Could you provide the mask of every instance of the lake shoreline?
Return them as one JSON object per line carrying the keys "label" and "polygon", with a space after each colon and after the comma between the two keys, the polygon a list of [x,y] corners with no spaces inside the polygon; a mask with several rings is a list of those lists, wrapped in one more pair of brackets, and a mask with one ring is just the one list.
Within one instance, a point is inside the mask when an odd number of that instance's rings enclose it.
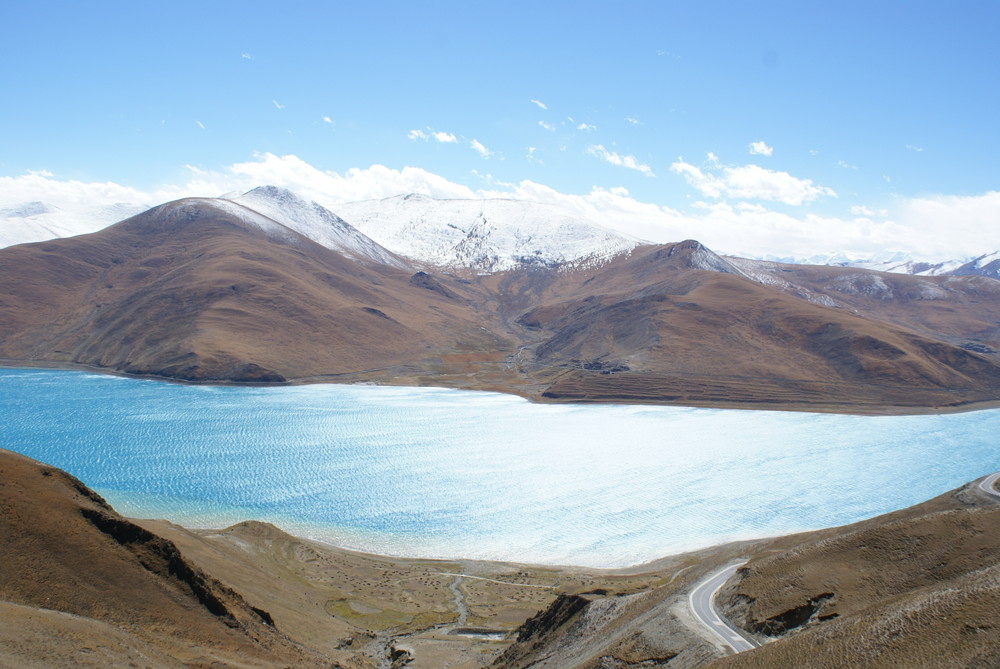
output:
{"label": "lake shoreline", "polygon": [[806,403],[778,403],[766,401],[756,402],[746,401],[686,402],[633,399],[627,401],[608,398],[582,399],[562,399],[545,397],[542,393],[530,393],[499,384],[470,384],[446,383],[447,377],[439,379],[421,377],[421,384],[363,379],[358,376],[366,372],[351,372],[295,378],[280,382],[264,382],[223,379],[194,380],[150,374],[137,374],[111,368],[82,363],[40,360],[23,360],[0,358],[0,368],[75,371],[87,372],[130,379],[147,380],[182,385],[199,386],[276,388],[311,385],[364,385],[415,388],[428,387],[478,392],[493,392],[522,398],[532,403],[553,405],[662,406],[749,411],[773,411],[864,416],[912,416],[965,413],[1000,408],[1000,399],[969,402],[953,405],[931,406],[864,406],[818,405]]}

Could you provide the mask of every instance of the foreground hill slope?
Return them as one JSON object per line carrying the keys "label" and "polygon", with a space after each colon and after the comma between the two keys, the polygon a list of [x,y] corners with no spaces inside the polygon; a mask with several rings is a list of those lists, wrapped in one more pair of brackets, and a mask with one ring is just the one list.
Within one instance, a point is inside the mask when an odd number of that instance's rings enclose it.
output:
{"label": "foreground hill slope", "polygon": [[[730,554],[750,560],[716,597],[726,615],[765,645],[727,658],[722,647],[707,652],[699,640],[703,628],[688,615],[687,594],[694,586],[691,581],[679,590],[671,583],[631,597],[563,597],[519,629],[518,638],[493,665],[499,669],[534,668],[619,669],[636,666],[793,668],[804,667],[993,667],[1000,656],[1000,629],[995,620],[1000,598],[1000,501],[970,484],[924,503],[856,524],[745,544]],[[692,555],[688,575],[695,573],[694,583],[718,568],[718,556],[703,552]]]}
{"label": "foreground hill slope", "polygon": [[[721,546],[617,571],[454,560],[419,560],[366,555],[297,539],[270,525],[247,521],[222,531],[190,531],[163,521],[133,521],[120,517],[102,499],[70,475],[11,452],[0,452],[0,665],[23,667],[121,666],[311,667],[461,667],[620,669],[637,666],[704,667],[986,667],[996,665],[1000,638],[994,615],[1000,603],[1000,500],[971,484],[916,506],[844,527]],[[767,644],[728,658],[687,612],[688,593],[705,577],[737,559],[749,560],[717,597],[727,615]]]}
{"label": "foreground hill slope", "polygon": [[805,536],[800,541],[779,543],[780,550],[756,554],[717,598],[729,618],[762,640],[781,639],[755,650],[712,665],[720,667],[849,666],[884,667],[963,667],[994,666],[1000,657],[1000,628],[995,620],[1000,600],[1000,498],[990,498],[971,485],[917,506],[858,524]]}
{"label": "foreground hill slope", "polygon": [[196,665],[260,667],[280,665],[331,666],[320,656],[297,646],[275,628],[269,614],[246,603],[240,595],[193,566],[172,543],[119,516],[101,498],[66,473],[0,449],[0,611],[0,664],[8,667],[123,666],[133,663],[160,668]]}
{"label": "foreground hill slope", "polygon": [[[485,274],[454,267],[416,269],[334,215],[280,191],[263,189],[233,200],[188,199],[162,205],[94,234],[0,249],[0,358],[10,363],[81,365],[173,379],[217,382],[358,381],[500,390],[549,401],[608,401],[849,411],[913,411],[1000,401],[1000,282],[980,277],[914,277],[840,268],[791,266],[721,257],[694,241],[620,249],[597,262],[525,265]],[[254,204],[271,216],[239,203]]]}

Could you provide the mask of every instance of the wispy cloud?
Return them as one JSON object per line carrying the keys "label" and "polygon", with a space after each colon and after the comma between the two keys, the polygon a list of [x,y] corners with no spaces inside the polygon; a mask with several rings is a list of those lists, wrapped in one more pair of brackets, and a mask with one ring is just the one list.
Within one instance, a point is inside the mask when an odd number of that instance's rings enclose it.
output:
{"label": "wispy cloud", "polygon": [[642,123],[638,118],[630,116],[631,117],[626,117],[624,120],[628,123],[632,125],[639,125]]}
{"label": "wispy cloud", "polygon": [[587,147],[587,153],[613,165],[619,166],[638,171],[650,177],[656,176],[650,166],[640,163],[633,155],[621,155],[615,152],[609,151],[602,145],[592,145]]}
{"label": "wispy cloud", "polygon": [[205,131],[206,127],[200,120],[194,120],[195,124],[201,129]]}
{"label": "wispy cloud", "polygon": [[860,168],[855,165],[849,163],[843,160],[838,160],[837,166],[844,169],[857,170]]}
{"label": "wispy cloud", "polygon": [[544,110],[547,110],[548,108],[546,104],[536,99],[531,99],[530,102],[536,105],[540,108]]}
{"label": "wispy cloud", "polygon": [[325,123],[330,124],[334,123],[333,122],[330,116],[322,116],[321,120]]}
{"label": "wispy cloud", "polygon": [[250,54],[245,52],[241,54],[241,58],[248,60],[253,60],[253,56]]}
{"label": "wispy cloud", "polygon": [[271,100],[276,109],[281,110],[287,107],[285,106],[287,105],[282,104],[275,100]]}
{"label": "wispy cloud", "polygon": [[545,121],[538,121],[538,125],[547,130],[551,132],[556,130],[556,127],[552,124]]}
{"label": "wispy cloud", "polygon": [[539,164],[544,164],[542,160],[535,156],[536,150],[537,152],[537,147],[528,147],[526,157],[529,162],[533,162]]}
{"label": "wispy cloud", "polygon": [[477,152],[483,159],[488,159],[493,156],[493,152],[488,149],[481,143],[477,139],[472,139],[469,144],[470,148]]}
{"label": "wispy cloud", "polygon": [[861,216],[870,218],[877,217],[887,217],[889,214],[888,210],[884,209],[874,209],[866,206],[859,205],[850,207],[850,214],[857,216]]}
{"label": "wispy cloud", "polygon": [[768,146],[764,141],[756,141],[749,144],[749,153],[752,155],[756,155],[771,156],[774,151],[773,147]]}
{"label": "wispy cloud", "polygon": [[924,148],[918,146],[912,145],[906,145],[906,147],[905,148],[911,151],[918,152],[923,152]]}
{"label": "wispy cloud", "polygon": [[786,172],[770,170],[756,165],[734,166],[722,166],[711,160],[705,170],[680,159],[671,165],[671,171],[684,177],[687,182],[705,196],[717,199],[728,198],[769,200],[796,206],[811,202],[823,196],[836,197],[836,192],[827,187],[815,185],[810,179],[798,179]]}
{"label": "wispy cloud", "polygon": [[587,131],[593,131],[598,128],[594,125],[589,124],[582,122],[576,126],[576,130]]}
{"label": "wispy cloud", "polygon": [[427,127],[426,131],[419,129],[415,129],[411,130],[407,133],[407,137],[411,140],[420,140],[427,141],[432,139],[441,143],[458,143],[458,138],[454,134],[442,131],[436,131],[432,128]]}

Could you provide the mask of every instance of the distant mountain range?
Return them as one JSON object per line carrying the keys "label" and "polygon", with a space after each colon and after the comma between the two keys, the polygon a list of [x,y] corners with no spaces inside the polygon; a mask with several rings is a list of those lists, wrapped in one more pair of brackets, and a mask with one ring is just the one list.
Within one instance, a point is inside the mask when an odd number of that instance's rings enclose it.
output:
{"label": "distant mountain range", "polygon": [[964,276],[977,275],[1000,279],[1000,250],[974,257],[933,263],[915,261],[908,255],[901,253],[894,253],[869,259],[850,259],[842,254],[832,254],[801,259],[789,258],[780,260],[787,263],[823,265],[851,267],[876,271],[927,276]]}
{"label": "distant mountain range", "polygon": [[[600,264],[645,242],[540,203],[512,200],[440,200],[416,194],[337,205],[335,213],[284,188],[264,186],[245,192],[221,196],[275,220],[326,247],[360,258],[411,265],[472,269],[483,274],[529,265],[562,266]],[[94,232],[149,208],[143,205],[124,204],[61,209],[42,202],[32,202],[0,211],[0,247]],[[787,264],[827,265],[924,276],[977,275],[1000,279],[1000,250],[974,257],[927,262],[913,260],[909,255],[897,252],[866,259],[850,258],[840,252],[808,257],[768,257],[769,261]]]}
{"label": "distant mountain range", "polygon": [[611,401],[863,411],[918,410],[1000,400],[1000,282],[981,276],[910,276],[849,267],[796,265],[720,256],[695,241],[658,245],[642,243],[546,209],[510,201],[440,201],[408,196],[344,207],[357,225],[287,191],[266,187],[228,198],[190,198],[160,205],[94,233],[0,249],[0,355],[7,363],[76,365],[165,378],[213,382],[362,381],[502,390],[549,401]]}

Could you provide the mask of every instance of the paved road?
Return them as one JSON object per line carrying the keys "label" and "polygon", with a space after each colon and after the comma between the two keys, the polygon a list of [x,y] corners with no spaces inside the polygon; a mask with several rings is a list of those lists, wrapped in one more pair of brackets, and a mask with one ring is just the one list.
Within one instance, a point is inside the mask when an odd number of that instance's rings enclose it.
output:
{"label": "paved road", "polygon": [[979,484],[980,489],[990,495],[1000,498],[1000,493],[994,487],[995,482],[1000,478],[1000,471],[984,478]]}
{"label": "paved road", "polygon": [[696,620],[709,630],[712,634],[735,652],[741,652],[755,648],[758,644],[750,640],[740,631],[721,616],[714,604],[714,598],[723,585],[745,562],[729,566],[705,578],[694,588],[689,596],[689,607]]}

